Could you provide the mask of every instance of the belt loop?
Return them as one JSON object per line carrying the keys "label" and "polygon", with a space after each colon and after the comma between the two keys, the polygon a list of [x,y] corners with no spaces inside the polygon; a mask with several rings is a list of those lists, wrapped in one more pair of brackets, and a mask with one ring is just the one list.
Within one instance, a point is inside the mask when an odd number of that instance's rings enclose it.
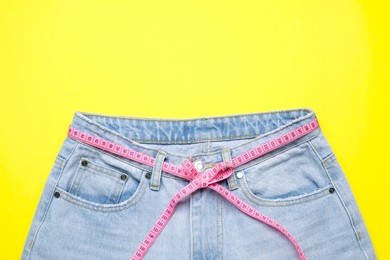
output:
{"label": "belt loop", "polygon": [[167,153],[163,151],[158,151],[157,156],[156,154],[155,162],[153,167],[151,179],[149,187],[152,190],[158,191],[160,187],[160,185],[162,170],[163,163],[166,157]]}
{"label": "belt loop", "polygon": [[[232,173],[227,180],[228,184],[230,190],[234,190],[238,188],[237,182],[235,174],[235,172]],[[232,160],[231,156],[231,152],[229,148],[225,149],[222,152],[223,161],[230,161]]]}

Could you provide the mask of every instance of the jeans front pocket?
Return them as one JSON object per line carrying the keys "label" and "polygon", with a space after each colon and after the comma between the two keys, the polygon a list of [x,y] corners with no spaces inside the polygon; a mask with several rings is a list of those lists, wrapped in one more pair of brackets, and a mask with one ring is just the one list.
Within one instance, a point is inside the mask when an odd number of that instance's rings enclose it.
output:
{"label": "jeans front pocket", "polygon": [[321,159],[317,155],[311,145],[306,141],[293,147],[276,153],[272,156],[256,164],[242,170],[238,178],[240,186],[245,196],[256,204],[274,206],[282,206],[306,202],[326,195],[334,192],[334,188],[327,174]]}
{"label": "jeans front pocket", "polygon": [[[121,172],[104,167],[92,161],[92,159],[81,157],[73,182],[70,188],[69,193],[89,201],[104,204],[114,204],[118,202],[126,182],[129,178],[127,174],[123,172]],[[136,186],[135,180],[129,179],[133,181],[132,186]]]}
{"label": "jeans front pocket", "polygon": [[127,160],[106,152],[79,142],[72,155],[65,166],[63,174],[57,186],[57,191],[65,195],[63,198],[77,205],[97,210],[121,210],[134,203],[139,201],[145,190],[145,184],[147,181],[147,170],[138,167]]}

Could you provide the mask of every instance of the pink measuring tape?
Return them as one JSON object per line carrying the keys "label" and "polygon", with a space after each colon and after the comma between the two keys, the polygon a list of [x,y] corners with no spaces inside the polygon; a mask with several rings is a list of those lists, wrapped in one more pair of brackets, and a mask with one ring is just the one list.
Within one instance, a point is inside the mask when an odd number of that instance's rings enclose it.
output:
{"label": "pink measuring tape", "polygon": [[[146,254],[173,215],[176,205],[187,196],[199,189],[208,187],[217,192],[241,211],[249,216],[262,222],[274,228],[284,234],[293,244],[302,260],[307,259],[297,242],[289,232],[276,221],[259,212],[236,196],[228,190],[216,182],[226,179],[234,172],[234,168],[244,164],[292,141],[314,130],[319,127],[317,117],[314,120],[302,126],[268,142],[260,146],[254,148],[234,158],[230,161],[221,162],[208,171],[198,172],[190,158],[181,163],[181,167],[164,162],[162,170],[182,178],[189,180],[189,184],[176,193],[169,204],[132,257],[132,260],[136,260],[143,259]],[[80,131],[69,126],[68,136],[79,141],[121,156],[138,162],[153,167],[155,162],[153,157],[137,152],[131,149],[88,134]]]}

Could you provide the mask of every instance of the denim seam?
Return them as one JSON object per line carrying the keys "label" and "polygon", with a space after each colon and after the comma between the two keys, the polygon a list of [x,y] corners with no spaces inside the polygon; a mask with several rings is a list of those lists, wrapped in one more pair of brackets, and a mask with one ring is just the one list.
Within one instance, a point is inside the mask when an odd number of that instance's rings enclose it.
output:
{"label": "denim seam", "polygon": [[62,164],[65,164],[66,160],[67,159],[65,159],[60,156],[55,157],[59,159],[59,161],[55,160],[54,164],[55,163],[56,163],[60,166],[62,167]]}
{"label": "denim seam", "polygon": [[223,205],[222,196],[217,196],[221,199],[219,199],[220,203],[220,210],[221,224],[220,229],[221,227],[221,232],[220,230],[221,236],[221,260],[223,260],[224,252],[224,234],[223,230],[224,232],[223,225]]}
{"label": "denim seam", "polygon": [[[114,192],[113,190],[108,200],[113,202],[114,203],[118,203],[118,200],[121,195],[121,191],[122,191],[125,184],[125,181],[123,181],[119,178],[117,178],[115,182]],[[113,199],[117,198],[116,199],[116,200]]]}
{"label": "denim seam", "polygon": [[216,256],[218,257],[219,250],[218,233],[219,227],[218,229],[219,221],[219,214],[218,209],[219,211],[218,207],[219,205],[218,201],[218,197],[216,196],[215,195],[216,201],[216,212],[215,216],[216,226],[216,239],[217,249]]}
{"label": "denim seam", "polygon": [[217,250],[216,255],[218,260],[220,250],[219,235],[218,237],[219,233],[220,216],[219,211],[219,197],[217,196],[215,196],[216,202],[216,212],[215,216],[216,224],[216,238]]}
{"label": "denim seam", "polygon": [[[28,257],[28,259],[30,259],[31,253],[37,237],[41,227],[42,226],[44,221],[45,221],[46,215],[51,204],[52,198],[50,198],[48,202],[48,204],[44,210],[44,213],[42,219],[39,224],[32,239],[29,244],[28,247],[30,250]],[[62,171],[64,167],[64,163],[63,162],[60,166],[60,170],[58,171]],[[54,167],[58,167],[60,165],[58,165]]]}
{"label": "denim seam", "polygon": [[75,196],[67,192],[63,189],[59,187],[56,188],[64,195],[59,198],[62,198],[70,203],[93,211],[106,213],[107,212],[111,213],[112,212],[116,212],[125,210],[138,204],[141,200],[146,191],[146,178],[143,176],[139,185],[139,186],[135,192],[128,200],[124,202],[120,205],[110,204],[105,205],[92,202],[86,200]]}
{"label": "denim seam", "polygon": [[75,172],[74,171],[74,176],[72,176],[72,182],[69,188],[69,193],[72,193],[77,196],[79,192],[80,184],[84,174],[85,170],[83,167],[83,169],[79,169],[81,168],[81,165],[79,164]]}
{"label": "denim seam", "polygon": [[[228,149],[233,150],[252,143],[257,141],[268,136],[276,133],[283,130],[283,129],[288,127],[303,120],[304,119],[301,119],[297,121],[291,121],[290,123],[280,126],[280,127],[262,134],[248,135],[240,135],[232,137],[229,137],[229,139],[223,138],[216,138],[202,139],[188,140],[184,142],[186,142],[191,141],[189,142],[193,143],[197,141],[199,142],[210,141],[231,141],[232,139],[236,140],[237,139],[239,140],[244,139],[248,137],[252,138],[253,136],[253,139],[239,145],[231,147],[228,147]],[[209,153],[210,155],[215,154],[221,153],[221,151],[217,151],[213,153]],[[149,140],[140,140],[132,139],[132,140],[145,142]],[[156,141],[156,143],[165,143],[167,142]],[[179,157],[181,155],[174,155]],[[319,132],[315,137],[320,134]],[[173,144],[177,143],[176,140]],[[180,143],[185,143],[183,142],[177,142]],[[318,130],[318,128],[315,130],[314,131]],[[311,136],[310,139],[312,138]]]}
{"label": "denim seam", "polygon": [[[55,160],[54,163],[61,167],[63,167],[65,165],[66,161],[65,159],[59,156],[57,156],[56,159],[58,158],[60,160]],[[58,162],[59,161],[61,162]]]}
{"label": "denim seam", "polygon": [[[226,138],[228,137],[220,138],[211,138],[195,139],[191,139],[182,141],[178,140],[170,141],[171,140],[166,141],[162,141],[153,139],[130,139],[137,142],[147,143],[160,144],[180,144],[199,143],[203,143],[213,141],[230,141],[239,139],[252,138],[252,137],[256,139],[262,137],[267,136],[264,134],[271,134],[275,132],[268,132],[270,133],[258,134],[238,135],[233,136]],[[252,141],[247,142],[251,144]],[[275,129],[279,131],[279,128]],[[240,147],[240,144],[239,146],[236,147]]]}
{"label": "denim seam", "polygon": [[314,138],[310,140],[309,139],[308,143],[311,148],[321,162],[321,164],[324,160],[319,154],[312,143],[312,141]]}
{"label": "denim seam", "polygon": [[[329,158],[334,154],[333,150],[331,150],[331,152],[322,158],[318,152],[317,149],[319,148],[316,148],[316,144],[312,142],[314,138],[313,138],[309,140],[309,143],[311,147],[321,162],[323,162],[327,160]],[[318,137],[321,136],[319,135],[324,133],[321,133],[320,134],[314,137]]]}
{"label": "denim seam", "polygon": [[[131,142],[136,146],[143,149],[147,149],[157,151],[159,150],[157,149],[143,146],[139,144],[133,142],[133,141],[146,143],[151,141],[154,143],[167,143],[165,142],[157,141],[153,140],[131,139],[123,135],[109,129],[84,116],[77,115],[80,119],[96,127],[101,129],[106,132],[108,132],[122,139],[127,140]],[[262,135],[246,135],[236,136],[232,138],[253,137],[257,137],[255,139],[269,135],[284,129],[294,124],[302,121],[309,118],[315,114],[311,109],[308,114],[289,121],[287,124],[284,124],[277,128]],[[197,140],[188,140],[184,142],[205,141],[218,140],[222,140],[218,138],[213,139]],[[157,119],[148,119],[144,121],[155,120],[159,120]],[[228,139],[221,139],[224,140],[231,140],[232,136]],[[239,117],[243,115],[240,114],[234,117]],[[82,114],[87,114],[89,113],[82,112]],[[93,129],[89,130],[96,133]],[[170,119],[166,121],[172,121],[172,119]],[[200,120],[197,118],[193,120]],[[97,116],[93,114],[89,115]],[[183,143],[181,142],[175,142],[178,143]],[[285,111],[290,111],[289,109]],[[221,118],[226,117],[226,115]],[[178,120],[173,120],[174,122]],[[187,119],[183,121],[188,121]]]}
{"label": "denim seam", "polygon": [[[124,189],[127,183],[128,179],[122,183],[124,184],[120,186],[122,187],[121,188],[118,192],[118,197],[116,201],[115,202],[115,203],[119,203],[122,197]],[[146,173],[144,172],[143,170],[142,175]]]}
{"label": "denim seam", "polygon": [[[192,118],[168,118],[164,119],[160,118],[148,118],[142,117],[122,116],[118,116],[100,113],[101,114],[92,113],[84,111],[76,111],[76,114],[86,115],[90,115],[96,117],[116,118],[128,120],[147,121],[159,121],[163,122],[176,121],[192,121],[216,119],[231,118],[235,118],[245,116],[251,116],[275,114],[280,114],[288,112],[301,112],[305,111],[310,113],[305,116],[308,116],[314,114],[313,109],[309,108],[290,108],[292,109],[276,110],[271,110],[262,112],[258,112],[239,114],[232,114],[216,116],[207,116]],[[80,116],[80,115],[76,115],[83,119],[85,118]]]}
{"label": "denim seam", "polygon": [[[322,159],[319,157],[321,159],[322,163],[325,163],[329,159],[334,156],[335,156],[334,152],[332,151],[331,153],[323,158]],[[313,148],[315,149],[314,145]]]}
{"label": "denim seam", "polygon": [[53,198],[53,194],[58,184],[58,183],[62,176],[64,168],[65,168],[68,161],[74,152],[78,144],[77,145],[77,141],[74,145],[70,154],[66,160],[63,158],[57,155],[57,156],[61,161],[61,167],[56,182],[51,190],[51,192],[48,203],[45,210],[41,221],[38,226],[36,231],[29,245],[28,246],[29,250],[30,250],[28,254],[27,259],[31,259],[31,255],[35,242],[35,241],[42,226],[46,218],[47,212],[48,212],[52,202]]}
{"label": "denim seam", "polygon": [[194,258],[194,235],[193,218],[193,194],[194,193],[190,194],[190,222],[191,244],[191,260],[195,259]]}
{"label": "denim seam", "polygon": [[324,160],[323,164],[329,178],[331,179],[332,183],[336,189],[335,190],[343,206],[343,207],[347,214],[351,225],[360,248],[367,260],[368,259],[369,259],[364,250],[361,243],[361,239],[359,239],[359,236],[358,231],[355,225],[356,222],[349,211],[342,197],[332,179],[327,165],[331,163],[337,163],[337,161],[336,157],[334,153],[332,153],[332,155],[327,157],[327,160]]}
{"label": "denim seam", "polygon": [[278,200],[277,199],[273,200],[266,200],[259,197],[258,197],[252,193],[248,185],[247,184],[244,175],[244,178],[239,182],[242,183],[242,190],[245,196],[257,205],[271,207],[281,207],[294,205],[307,203],[308,202],[316,200],[323,197],[332,194],[330,193],[329,192],[329,188],[333,186],[330,184],[319,189],[311,193],[297,197],[297,198],[286,199]]}
{"label": "denim seam", "polygon": [[[301,118],[300,120],[296,121],[297,122],[292,121],[288,124],[283,125],[271,131],[262,134],[258,134],[238,135],[233,136],[218,138],[207,138],[197,139],[181,140],[183,141],[178,140],[170,141],[171,140],[166,141],[162,141],[153,139],[135,139],[133,138],[128,140],[145,143],[166,144],[173,144],[194,143],[204,142],[217,141],[228,141],[240,139],[251,138],[255,138],[247,143],[250,143],[257,140],[257,139],[262,138],[274,133],[282,130],[285,128],[302,120]],[[240,148],[241,145],[236,146]],[[156,149],[154,148],[147,148],[150,149]],[[127,136],[126,139],[128,139]]]}
{"label": "denim seam", "polygon": [[64,141],[65,142],[63,143],[68,142],[72,143],[72,147],[71,151],[67,157],[67,158],[62,157],[61,152],[61,150],[58,154],[59,157],[66,163],[67,163],[69,159],[73,154],[76,148],[80,142],[68,136],[67,135]]}
{"label": "denim seam", "polygon": [[[312,140],[310,140],[309,139],[308,144],[310,148],[314,153],[317,158],[321,164],[321,166],[324,170],[325,166],[324,164],[329,157],[332,156],[333,152],[329,155],[325,156],[325,158],[321,158],[321,157],[317,150],[312,142]],[[328,174],[326,172],[326,176],[328,179],[332,184],[334,187],[334,184],[332,180]]]}

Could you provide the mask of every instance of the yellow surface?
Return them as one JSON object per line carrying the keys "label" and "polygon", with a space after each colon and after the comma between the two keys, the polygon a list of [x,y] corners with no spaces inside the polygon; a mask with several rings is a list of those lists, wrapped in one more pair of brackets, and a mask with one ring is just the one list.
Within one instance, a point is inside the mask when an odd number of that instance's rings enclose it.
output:
{"label": "yellow surface", "polygon": [[0,218],[0,259],[19,259],[20,255],[37,204],[50,169],[76,110],[119,115],[177,118],[231,114],[304,107],[312,107],[316,112],[321,126],[345,172],[355,195],[377,252],[379,259],[390,259],[388,214],[389,198],[388,191],[389,183],[388,150],[390,146],[388,129],[389,45],[389,8],[381,2],[336,0],[326,1],[132,1],[88,1],[65,0],[61,1],[0,1],[0,8],[0,193],[1,197]]}

